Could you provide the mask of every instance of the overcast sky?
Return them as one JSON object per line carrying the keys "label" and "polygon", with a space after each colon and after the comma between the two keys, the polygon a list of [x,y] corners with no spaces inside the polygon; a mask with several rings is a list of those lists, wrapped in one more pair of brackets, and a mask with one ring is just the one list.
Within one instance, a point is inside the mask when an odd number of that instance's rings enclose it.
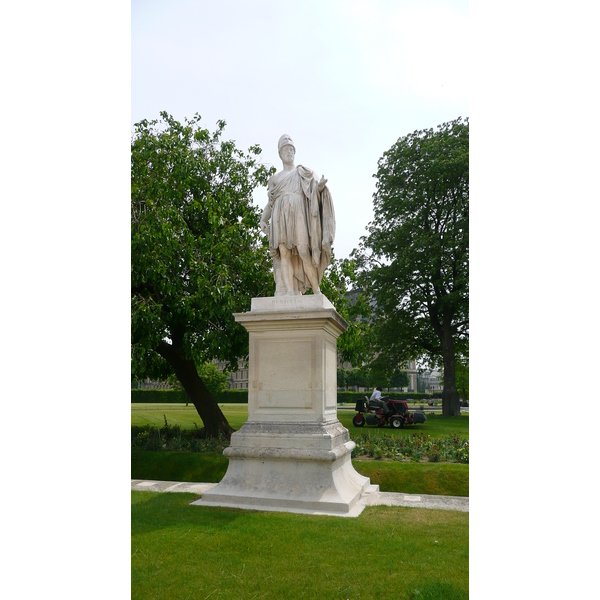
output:
{"label": "overcast sky", "polygon": [[[281,168],[276,142],[283,133],[289,134],[296,144],[296,161],[327,177],[336,212],[337,230],[334,251],[337,258],[349,257],[373,216],[372,203],[378,159],[398,138],[419,129],[431,128],[460,116],[468,118],[468,1],[308,0],[301,2],[282,0],[182,0],[174,2],[133,0],[131,16],[131,123],[156,118],[163,109],[180,120],[200,113],[205,127],[214,130],[217,119],[226,120],[225,139],[233,139],[243,151],[255,143],[262,147],[264,163]],[[266,188],[260,188],[253,197],[262,208],[266,202]]]}

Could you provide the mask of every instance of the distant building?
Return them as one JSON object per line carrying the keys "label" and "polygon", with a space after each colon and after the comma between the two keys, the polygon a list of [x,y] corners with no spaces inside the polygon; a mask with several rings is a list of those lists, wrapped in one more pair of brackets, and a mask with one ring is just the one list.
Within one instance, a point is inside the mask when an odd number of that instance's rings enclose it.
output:
{"label": "distant building", "polygon": [[[238,359],[238,370],[234,372],[230,372],[228,378],[228,385],[229,389],[248,389],[248,374],[247,359]],[[173,386],[164,381],[156,381],[146,378],[146,379],[138,381],[132,383],[131,388],[152,389],[173,389]],[[213,363],[217,365],[218,370],[222,372],[226,370],[226,362],[213,360]]]}
{"label": "distant building", "polygon": [[443,378],[442,374],[438,371],[434,370],[435,371],[424,371],[418,375],[419,382],[418,386],[420,391],[427,393],[441,391],[443,390]]}
{"label": "distant building", "polygon": [[418,392],[418,373],[416,368],[416,364],[415,360],[409,360],[406,365],[406,369],[408,373],[409,381],[409,386],[406,391],[414,392]]}
{"label": "distant building", "polygon": [[[248,389],[248,383],[249,379],[247,362],[249,362],[247,358],[243,359],[238,359],[238,370],[229,373],[228,381],[229,389]],[[219,371],[225,371],[227,366],[225,361],[218,361],[214,361]]]}
{"label": "distant building", "polygon": [[172,386],[168,382],[162,381],[157,381],[146,378],[147,379],[135,381],[131,385],[131,389],[172,389]]}
{"label": "distant building", "polygon": [[[402,388],[395,388],[382,385],[383,389],[387,391],[393,391],[418,392],[418,372],[416,368],[416,362],[413,360],[408,360],[405,365],[400,365],[399,370],[407,371],[409,380],[409,386]],[[338,353],[338,368],[341,369],[350,370],[354,368],[350,362],[343,362],[340,355]],[[371,388],[358,387],[355,391],[366,391]]]}

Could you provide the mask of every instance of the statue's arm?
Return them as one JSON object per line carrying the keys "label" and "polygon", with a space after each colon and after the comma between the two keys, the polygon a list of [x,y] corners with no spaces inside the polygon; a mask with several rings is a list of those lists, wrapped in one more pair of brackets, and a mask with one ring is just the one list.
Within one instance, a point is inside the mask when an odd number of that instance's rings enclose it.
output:
{"label": "statue's arm", "polygon": [[263,211],[260,222],[260,228],[262,232],[266,235],[268,235],[268,223],[271,216],[272,211],[270,202],[268,202]]}
{"label": "statue's arm", "polygon": [[268,202],[263,211],[260,222],[260,228],[262,232],[266,235],[268,235],[268,223],[271,217],[272,213],[272,206],[274,201],[273,194],[273,177],[271,177],[268,182],[267,187]]}
{"label": "statue's arm", "polygon": [[[316,176],[315,172],[311,169],[302,165],[298,165],[298,170],[305,185],[312,185],[312,181],[316,182]],[[318,193],[321,193],[325,187],[328,180],[323,177],[317,183],[317,189]]]}

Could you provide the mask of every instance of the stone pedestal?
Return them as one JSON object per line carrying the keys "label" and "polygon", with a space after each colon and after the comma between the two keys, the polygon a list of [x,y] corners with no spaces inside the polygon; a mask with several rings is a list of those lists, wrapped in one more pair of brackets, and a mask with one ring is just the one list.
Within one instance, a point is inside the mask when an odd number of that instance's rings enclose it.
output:
{"label": "stone pedestal", "polygon": [[231,446],[224,451],[229,460],[228,470],[222,481],[194,504],[283,511],[319,513],[353,516],[363,508],[356,504],[371,482],[354,470],[351,461],[351,453],[355,445],[349,438],[348,430],[337,420],[337,339],[348,325],[324,295],[252,299],[251,312],[234,315],[249,332],[249,418],[239,431],[232,435]]}

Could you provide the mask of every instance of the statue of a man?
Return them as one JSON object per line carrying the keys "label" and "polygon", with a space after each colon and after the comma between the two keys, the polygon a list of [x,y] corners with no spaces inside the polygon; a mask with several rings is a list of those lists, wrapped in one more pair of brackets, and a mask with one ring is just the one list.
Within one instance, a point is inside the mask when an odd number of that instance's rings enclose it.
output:
{"label": "statue of a man", "polygon": [[290,136],[284,134],[279,140],[278,145],[279,155],[283,164],[283,169],[271,177],[268,183],[268,202],[264,209],[260,224],[261,230],[268,236],[270,253],[273,260],[276,289],[275,295],[299,295],[311,287],[314,294],[321,294],[319,286],[324,272],[331,260],[331,251],[335,233],[335,215],[331,195],[326,185],[327,180],[322,176],[318,182],[313,171],[301,165],[294,167],[295,147]]}

